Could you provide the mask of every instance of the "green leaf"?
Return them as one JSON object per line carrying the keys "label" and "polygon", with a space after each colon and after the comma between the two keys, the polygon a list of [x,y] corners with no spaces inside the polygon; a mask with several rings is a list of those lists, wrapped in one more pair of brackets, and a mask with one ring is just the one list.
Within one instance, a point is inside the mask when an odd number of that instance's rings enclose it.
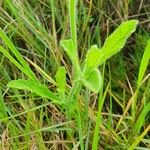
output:
{"label": "green leaf", "polygon": [[102,86],[102,77],[100,71],[96,68],[89,73],[88,74],[84,80],[83,81],[86,87],[90,89],[92,91],[96,93],[98,93]]}
{"label": "green leaf", "polygon": [[92,46],[88,52],[86,56],[85,62],[84,73],[85,74],[93,69],[97,67],[103,63],[108,59],[118,52],[119,52],[122,47],[124,46],[127,39],[135,30],[138,23],[139,22],[135,20],[131,20],[131,21],[124,22],[108,37],[105,42],[103,47],[100,49],[95,45]]}
{"label": "green leaf", "polygon": [[66,71],[65,67],[60,67],[57,72],[55,76],[57,84],[59,89],[63,90],[65,93],[66,79]]}
{"label": "green leaf", "polygon": [[20,79],[18,80],[14,80],[9,82],[7,86],[13,88],[24,90],[26,90],[34,93],[42,97],[47,98],[55,102],[58,102],[58,97],[45,86],[37,82],[30,80],[26,80]]}
{"label": "green leaf", "polygon": [[100,57],[101,53],[100,49],[96,46],[98,45],[94,45],[92,46],[91,47],[89,51],[88,49],[88,52],[86,56],[85,62],[88,68],[92,68],[92,69],[96,67],[97,67],[99,61],[98,61]]}
{"label": "green leaf", "polygon": [[144,125],[145,119],[148,114],[150,111],[150,103],[149,101],[146,105],[145,103],[145,107],[144,105],[143,108],[138,118],[133,127],[133,133],[138,134],[136,133],[140,133],[140,131],[143,125]]}
{"label": "green leaf", "polygon": [[150,40],[148,40],[147,45],[144,52],[140,66],[138,78],[138,85],[139,87],[141,83],[143,78],[148,65],[150,58]]}
{"label": "green leaf", "polygon": [[99,58],[99,65],[106,61],[108,59],[115,54],[121,50],[125,44],[126,41],[132,33],[136,30],[136,25],[137,27],[138,21],[136,20],[132,20],[124,22],[107,38],[104,44],[104,45],[101,50],[101,54]]}
{"label": "green leaf", "polygon": [[76,59],[77,56],[76,51],[74,47],[73,41],[70,39],[66,40],[64,40],[60,41],[60,45],[64,48],[64,50],[67,54],[72,62]]}
{"label": "green leaf", "polygon": [[3,117],[7,117],[7,111],[6,106],[4,102],[4,98],[3,100],[1,89],[0,90],[0,119],[5,118]]}

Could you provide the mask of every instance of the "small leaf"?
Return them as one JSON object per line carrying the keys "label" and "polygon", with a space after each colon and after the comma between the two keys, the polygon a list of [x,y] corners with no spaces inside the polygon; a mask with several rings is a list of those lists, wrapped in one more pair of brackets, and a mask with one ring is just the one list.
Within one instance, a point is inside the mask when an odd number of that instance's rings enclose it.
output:
{"label": "small leaf", "polygon": [[30,80],[26,80],[21,79],[17,80],[14,80],[9,82],[7,86],[13,88],[24,90],[26,90],[34,93],[42,97],[47,98],[54,101],[54,102],[58,101],[58,97],[45,86],[37,82]]}
{"label": "small leaf", "polygon": [[60,44],[64,49],[67,54],[72,62],[75,60],[77,55],[74,47],[73,41],[70,39],[66,40],[62,40],[60,43]]}
{"label": "small leaf", "polygon": [[66,79],[66,71],[65,67],[60,67],[57,72],[55,76],[57,84],[59,89],[63,90],[65,93]]}
{"label": "small leaf", "polygon": [[96,68],[90,72],[84,80],[84,83],[86,87],[87,87],[92,91],[96,93],[98,93],[102,86],[102,77],[100,71]]}
{"label": "small leaf", "polygon": [[140,66],[138,78],[138,85],[139,87],[141,83],[145,73],[147,67],[150,59],[150,40],[148,40],[147,45],[144,52]]}

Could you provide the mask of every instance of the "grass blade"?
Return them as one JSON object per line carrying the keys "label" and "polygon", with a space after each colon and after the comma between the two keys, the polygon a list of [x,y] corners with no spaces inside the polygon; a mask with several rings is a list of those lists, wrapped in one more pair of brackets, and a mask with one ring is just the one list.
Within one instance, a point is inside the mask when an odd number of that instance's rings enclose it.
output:
{"label": "grass blade", "polygon": [[30,78],[32,78],[30,75],[27,71],[27,70],[22,67],[23,66],[19,64],[7,51],[7,50],[0,46],[0,52],[4,54],[3,55],[9,59],[19,70],[20,68],[20,71],[24,73]]}
{"label": "grass blade", "polygon": [[149,125],[140,136],[136,138],[136,139],[133,143],[129,148],[128,150],[133,150],[139,143],[150,130],[150,125]]}
{"label": "grass blade", "polygon": [[[30,68],[27,64],[26,62],[18,51],[10,40],[2,29],[0,27],[0,38],[4,41],[7,46],[15,56],[23,67],[25,68],[28,73],[28,75],[29,73],[32,80],[37,80],[36,77]],[[6,56],[7,58],[7,55]]]}
{"label": "grass blade", "polygon": [[140,84],[141,86],[142,80],[143,78],[147,67],[150,59],[150,40],[148,40],[147,45],[144,52],[140,66],[138,78],[137,84],[139,88]]}
{"label": "grass blade", "polygon": [[150,102],[148,103],[143,107],[142,111],[137,120],[134,126],[133,127],[133,133],[137,134],[138,133],[140,132],[141,128],[143,125],[145,121],[145,118],[150,111]]}
{"label": "grass blade", "polygon": [[106,96],[109,86],[109,83],[105,91],[103,97],[101,93],[101,97],[100,95],[99,97],[98,112],[97,113],[96,126],[95,127],[93,141],[92,146],[92,150],[97,150],[98,148],[98,142],[100,138],[99,135],[99,129],[101,122],[101,113],[103,106]]}
{"label": "grass blade", "polygon": [[4,119],[2,118],[7,117],[6,105],[5,104],[3,99],[1,89],[0,92],[0,119]]}

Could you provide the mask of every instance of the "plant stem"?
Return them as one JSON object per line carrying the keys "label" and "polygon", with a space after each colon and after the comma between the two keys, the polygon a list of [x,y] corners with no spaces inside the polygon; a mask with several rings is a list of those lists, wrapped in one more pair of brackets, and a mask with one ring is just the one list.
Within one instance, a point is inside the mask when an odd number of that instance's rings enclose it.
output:
{"label": "plant stem", "polygon": [[[77,39],[76,22],[76,0],[69,0],[69,9],[70,21],[71,37],[71,38],[73,42],[75,53],[76,57],[75,55],[75,60],[76,61],[72,62],[73,66],[73,70],[74,76],[73,86],[69,94],[69,102],[73,100],[76,100],[76,103],[78,103],[77,99],[80,92],[82,86],[82,82],[80,78],[81,78],[82,75],[80,67],[78,54],[77,49]],[[77,123],[79,131],[79,137],[81,150],[84,150],[83,134],[82,131],[82,122],[79,108],[78,107],[76,108],[77,112]]]}
{"label": "plant stem", "polygon": [[77,51],[77,38],[76,23],[76,0],[69,0],[69,8],[70,22],[71,36],[74,46],[76,53]]}
{"label": "plant stem", "polygon": [[68,97],[69,101],[73,101],[74,99],[74,95],[76,99],[77,97],[78,96],[82,86],[82,81],[80,80],[76,80],[73,84],[73,88],[72,86],[71,90],[69,94],[69,99]]}

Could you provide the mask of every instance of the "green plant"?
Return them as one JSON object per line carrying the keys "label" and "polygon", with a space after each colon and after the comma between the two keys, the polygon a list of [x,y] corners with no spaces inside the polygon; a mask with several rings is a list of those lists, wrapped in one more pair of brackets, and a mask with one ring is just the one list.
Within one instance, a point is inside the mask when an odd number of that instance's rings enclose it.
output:
{"label": "green plant", "polygon": [[[102,48],[100,48],[96,45],[92,45],[88,51],[84,60],[81,65],[78,54],[76,20],[77,13],[76,8],[77,0],[69,0],[69,5],[68,3],[70,22],[71,38],[66,40],[61,40],[60,44],[68,56],[72,64],[72,71],[71,86],[67,85],[66,70],[64,66],[60,67],[56,73],[55,79],[53,79],[33,62],[26,58],[40,73],[47,81],[53,84],[56,88],[50,91],[47,86],[41,83],[37,78],[24,59],[9,39],[5,33],[1,28],[0,32],[0,36],[2,40],[7,48],[1,46],[0,50],[3,54],[6,57],[26,75],[28,79],[27,80],[21,79],[8,82],[8,87],[29,91],[41,97],[49,100],[56,105],[63,107],[66,111],[66,115],[68,111],[69,112],[70,117],[74,116],[78,127],[78,132],[79,136],[80,146],[82,150],[84,149],[84,138],[83,127],[82,114],[83,110],[81,108],[80,103],[78,99],[81,92],[83,86],[84,86],[91,91],[97,94],[98,92],[98,107],[95,130],[93,136],[92,150],[98,149],[98,144],[100,137],[99,133],[99,128],[102,120],[101,113],[106,96],[108,91],[109,83],[104,93],[104,70],[101,74],[99,67],[104,63],[111,57],[120,51],[123,46],[130,35],[135,31],[138,21],[136,20],[132,20],[124,22],[106,39]],[[142,82],[143,76],[148,64],[149,58],[148,51],[149,43],[144,54],[139,73],[138,84],[138,90]],[[134,125],[135,129],[133,131],[136,133],[138,133],[142,125],[138,123],[141,122],[141,115],[144,119],[147,114],[149,107],[149,103],[142,112],[137,120],[137,124]],[[133,117],[135,116],[136,104],[136,96],[134,96],[133,107]],[[54,7],[52,10],[53,25],[55,21],[54,18]],[[54,6],[54,1],[50,1],[53,8]],[[73,137],[74,132],[68,131]],[[56,39],[55,34],[55,27],[53,27],[55,39]],[[86,105],[86,110],[88,110],[88,105]],[[55,46],[58,42],[55,40]],[[11,53],[7,50],[10,49]],[[143,118],[141,123],[143,124]],[[133,147],[135,145],[133,142]],[[72,113],[74,115],[70,115]],[[148,132],[144,132],[144,134]]]}

